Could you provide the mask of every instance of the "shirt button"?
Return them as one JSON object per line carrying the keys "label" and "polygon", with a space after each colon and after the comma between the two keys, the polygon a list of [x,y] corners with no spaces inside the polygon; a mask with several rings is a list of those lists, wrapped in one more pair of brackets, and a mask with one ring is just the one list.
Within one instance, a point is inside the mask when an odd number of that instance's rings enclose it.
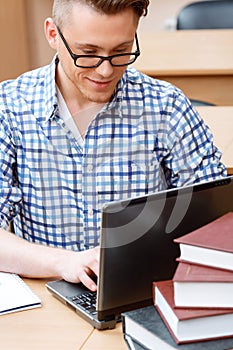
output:
{"label": "shirt button", "polygon": [[90,172],[93,170],[93,165],[92,164],[88,164],[87,167],[87,171]]}
{"label": "shirt button", "polygon": [[91,206],[88,206],[88,215],[91,216],[93,215],[93,210]]}

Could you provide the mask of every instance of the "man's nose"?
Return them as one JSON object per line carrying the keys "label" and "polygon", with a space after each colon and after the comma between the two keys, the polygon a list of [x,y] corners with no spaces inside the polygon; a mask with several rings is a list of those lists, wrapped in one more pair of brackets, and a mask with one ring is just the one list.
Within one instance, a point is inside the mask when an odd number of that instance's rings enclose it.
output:
{"label": "man's nose", "polygon": [[110,62],[108,60],[104,60],[97,68],[96,66],[96,72],[104,77],[108,77],[112,75],[113,69],[114,69]]}

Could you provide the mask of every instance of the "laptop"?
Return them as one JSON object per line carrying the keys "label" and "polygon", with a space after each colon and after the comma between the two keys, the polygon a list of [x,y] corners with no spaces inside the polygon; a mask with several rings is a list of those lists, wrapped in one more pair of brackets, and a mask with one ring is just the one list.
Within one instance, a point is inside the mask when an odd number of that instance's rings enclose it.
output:
{"label": "laptop", "polygon": [[[117,322],[121,320],[121,313],[127,311],[153,304],[152,291],[152,281],[171,279],[177,266],[176,258],[180,256],[179,247],[173,240],[214,220],[224,214],[233,210],[233,175],[222,179],[164,191],[126,200],[107,203],[102,210],[102,221],[100,251],[100,266],[97,293],[90,292],[81,283],[77,284],[69,283],[63,280],[47,282],[46,286],[52,294],[72,308],[95,328],[99,329],[114,328]],[[94,306],[90,303],[94,296]]]}

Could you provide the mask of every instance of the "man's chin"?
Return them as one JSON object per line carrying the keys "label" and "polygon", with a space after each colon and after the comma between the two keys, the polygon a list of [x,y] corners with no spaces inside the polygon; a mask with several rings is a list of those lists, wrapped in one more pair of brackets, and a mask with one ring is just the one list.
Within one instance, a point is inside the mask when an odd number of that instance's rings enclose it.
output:
{"label": "man's chin", "polygon": [[112,94],[102,94],[104,93],[99,94],[95,93],[97,94],[89,94],[86,96],[89,101],[92,102],[99,104],[103,104],[107,103],[111,100],[112,96]]}

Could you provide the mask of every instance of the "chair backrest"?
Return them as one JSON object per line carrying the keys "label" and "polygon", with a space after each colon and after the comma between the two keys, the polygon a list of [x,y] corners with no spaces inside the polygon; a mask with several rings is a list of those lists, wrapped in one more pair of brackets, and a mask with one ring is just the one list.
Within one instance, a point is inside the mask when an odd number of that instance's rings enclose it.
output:
{"label": "chair backrest", "polygon": [[200,100],[194,99],[190,99],[192,105],[195,106],[214,106],[216,105],[210,102]]}
{"label": "chair backrest", "polygon": [[177,30],[205,29],[228,29],[233,28],[233,0],[208,0],[206,1],[200,1],[191,3],[184,7],[179,13],[177,17]]}

